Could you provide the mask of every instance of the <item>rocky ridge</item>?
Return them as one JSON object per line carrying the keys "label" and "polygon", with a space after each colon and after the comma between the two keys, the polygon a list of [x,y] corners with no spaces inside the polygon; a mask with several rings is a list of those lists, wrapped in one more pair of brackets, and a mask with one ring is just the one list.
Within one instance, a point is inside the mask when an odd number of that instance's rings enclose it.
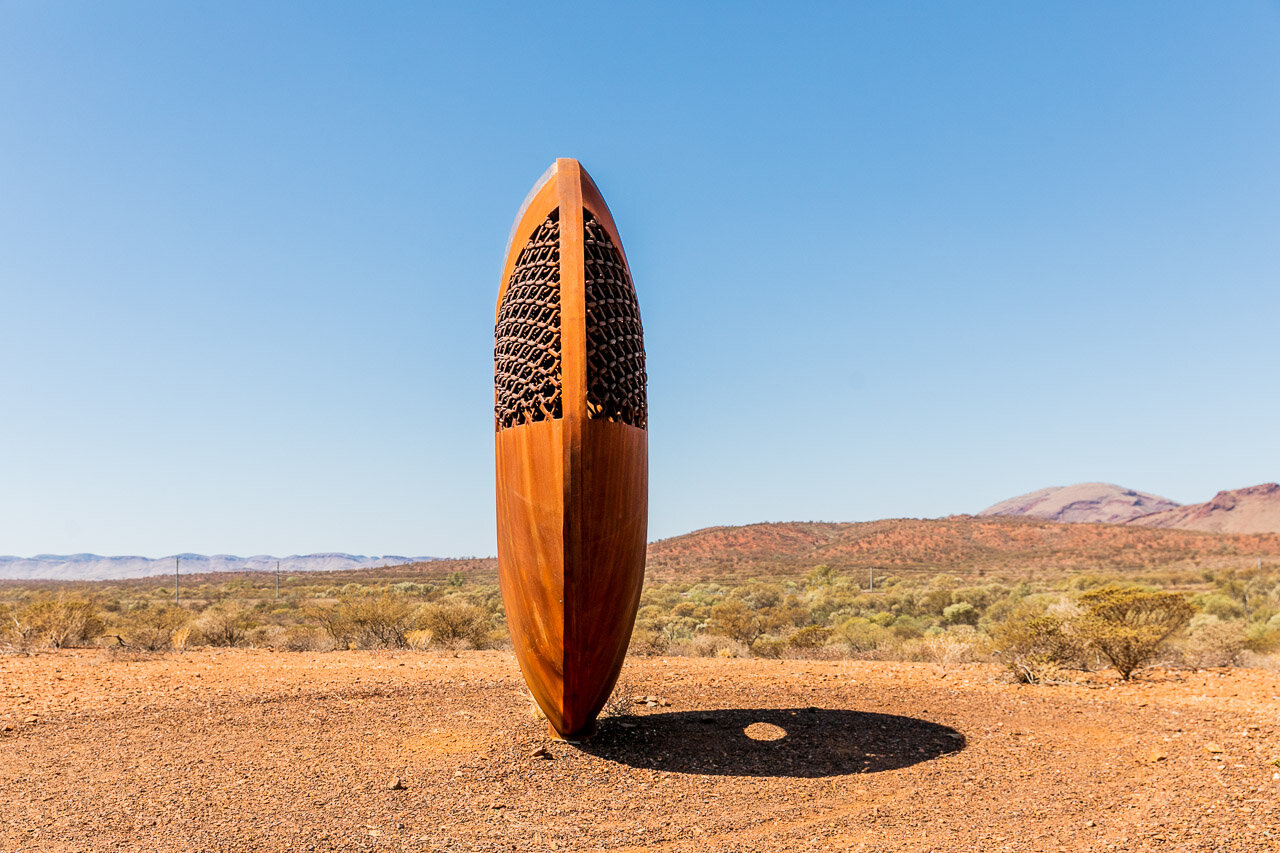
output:
{"label": "rocky ridge", "polygon": [[1219,491],[1212,500],[1203,503],[1173,508],[1131,519],[1126,523],[1145,527],[1182,529],[1222,533],[1245,533],[1280,532],[1280,483],[1267,483],[1239,489]]}
{"label": "rocky ridge", "polygon": [[1002,501],[979,512],[978,516],[1028,516],[1053,521],[1071,523],[1123,523],[1138,517],[1178,508],[1180,504],[1156,495],[1140,492],[1113,484],[1096,482],[1046,488]]}

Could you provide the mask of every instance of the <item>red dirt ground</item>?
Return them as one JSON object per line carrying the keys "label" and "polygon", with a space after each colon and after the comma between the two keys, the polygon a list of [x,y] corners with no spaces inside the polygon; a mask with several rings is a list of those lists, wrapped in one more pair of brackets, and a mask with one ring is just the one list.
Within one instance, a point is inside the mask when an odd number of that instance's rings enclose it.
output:
{"label": "red dirt ground", "polygon": [[191,652],[130,662],[90,651],[0,656],[0,851],[548,850],[763,851],[819,850],[914,851],[1280,851],[1280,674],[1254,670],[1149,672],[1127,686],[1103,677],[1084,684],[1027,687],[1006,683],[992,666],[970,665],[944,673],[926,664],[669,658],[634,660],[624,674],[627,695],[654,696],[669,704],[635,705],[604,720],[597,740],[583,747],[549,741],[533,716],[510,653],[290,653],[240,650]]}

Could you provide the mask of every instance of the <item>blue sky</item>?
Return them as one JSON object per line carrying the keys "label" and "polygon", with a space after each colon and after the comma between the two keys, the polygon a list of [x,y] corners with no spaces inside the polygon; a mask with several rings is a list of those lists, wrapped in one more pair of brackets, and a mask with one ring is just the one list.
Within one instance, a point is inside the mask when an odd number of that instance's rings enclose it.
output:
{"label": "blue sky", "polygon": [[651,539],[719,523],[950,515],[1045,486],[1104,479],[1187,502],[1280,476],[1280,3],[567,4],[7,2],[0,10],[0,553],[346,552],[456,555],[493,553],[492,320],[505,239],[522,196],[556,156],[577,156],[596,179],[618,220],[641,300],[650,370]]}

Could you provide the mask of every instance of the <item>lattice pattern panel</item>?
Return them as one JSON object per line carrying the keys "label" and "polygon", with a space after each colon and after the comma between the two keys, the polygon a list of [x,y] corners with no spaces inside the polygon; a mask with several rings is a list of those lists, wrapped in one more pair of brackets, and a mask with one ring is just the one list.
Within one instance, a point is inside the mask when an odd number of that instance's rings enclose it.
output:
{"label": "lattice pattern panel", "polygon": [[620,254],[605,229],[590,212],[584,210],[585,283],[587,338],[587,411],[590,418],[617,421],[641,428],[647,428],[647,380],[641,322],[634,286]]}
{"label": "lattice pattern panel", "polygon": [[559,217],[557,209],[535,231],[518,257],[499,310],[495,333],[495,415],[498,430],[520,424],[562,418]]}

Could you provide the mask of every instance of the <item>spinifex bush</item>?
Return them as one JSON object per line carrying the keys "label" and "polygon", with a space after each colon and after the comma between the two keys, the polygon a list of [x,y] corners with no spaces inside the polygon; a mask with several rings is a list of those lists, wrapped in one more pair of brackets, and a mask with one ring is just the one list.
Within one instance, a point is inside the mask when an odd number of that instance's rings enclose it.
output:
{"label": "spinifex bush", "polygon": [[1084,593],[1079,600],[1086,613],[1076,621],[1076,631],[1108,659],[1124,680],[1128,680],[1134,671],[1154,659],[1165,641],[1188,622],[1196,610],[1182,595],[1133,587],[1109,586]]}

